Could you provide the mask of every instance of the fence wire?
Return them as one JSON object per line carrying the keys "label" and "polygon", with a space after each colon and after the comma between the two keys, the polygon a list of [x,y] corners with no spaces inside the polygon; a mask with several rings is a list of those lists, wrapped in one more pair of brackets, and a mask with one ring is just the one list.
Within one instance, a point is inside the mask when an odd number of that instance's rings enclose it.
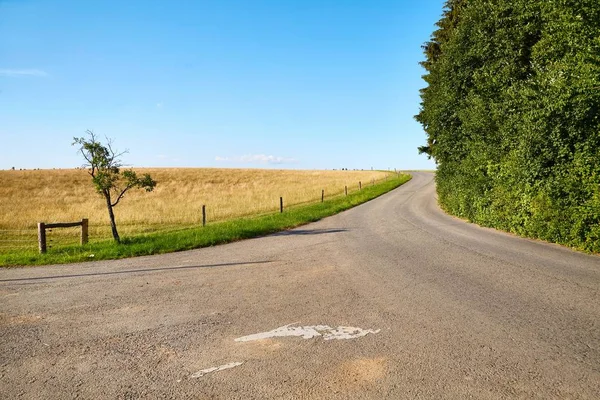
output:
{"label": "fence wire", "polygon": [[37,248],[37,231],[33,229],[0,229],[0,252],[5,253],[14,251],[33,250]]}
{"label": "fence wire", "polygon": [[[0,252],[5,253],[13,251],[38,249],[38,236],[37,227],[28,229],[0,229]],[[46,228],[46,234],[47,246],[48,250],[80,244],[80,227],[68,227],[66,228]],[[279,212],[279,198],[274,198],[272,208],[251,211],[225,217],[211,217],[210,205],[207,205],[207,224],[240,218],[259,217]],[[399,173],[391,173],[386,177],[353,184],[347,187],[348,196],[379,183],[399,177]],[[287,204],[284,197],[284,210],[297,208],[305,205],[321,203],[322,192],[320,189],[314,196],[308,199]],[[158,226],[150,232],[169,232],[193,228],[202,224],[202,216],[200,212],[198,221],[190,221],[177,228],[171,226],[162,228]],[[346,196],[344,186],[335,191],[324,192],[324,201]],[[94,238],[90,237],[90,241],[100,240],[110,238],[103,235],[102,238]],[[140,232],[130,231],[129,234],[146,234],[149,232],[139,231]]]}

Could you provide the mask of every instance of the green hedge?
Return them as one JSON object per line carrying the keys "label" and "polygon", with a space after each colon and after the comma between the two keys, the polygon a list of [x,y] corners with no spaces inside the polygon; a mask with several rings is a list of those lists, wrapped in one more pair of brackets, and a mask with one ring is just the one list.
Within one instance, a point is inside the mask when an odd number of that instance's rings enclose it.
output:
{"label": "green hedge", "polygon": [[416,117],[427,133],[429,143],[419,149],[435,159],[438,165],[436,178],[440,204],[449,212],[477,223],[594,252],[600,252],[600,4],[597,0],[550,0],[542,1],[520,0],[451,0],[446,3],[443,15],[430,41],[424,45],[426,59],[422,64],[428,72],[424,77],[428,85],[421,93],[421,111]]}

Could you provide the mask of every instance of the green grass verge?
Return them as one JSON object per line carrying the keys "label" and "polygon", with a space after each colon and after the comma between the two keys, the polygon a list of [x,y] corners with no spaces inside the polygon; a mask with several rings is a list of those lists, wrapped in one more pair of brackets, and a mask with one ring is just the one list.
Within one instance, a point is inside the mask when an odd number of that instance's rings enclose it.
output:
{"label": "green grass verge", "polygon": [[333,215],[373,199],[398,187],[411,179],[411,175],[402,175],[398,177],[391,175],[389,180],[378,183],[373,186],[368,186],[347,196],[340,196],[321,202],[290,208],[281,213],[232,220],[210,224],[206,226],[175,231],[124,237],[120,245],[111,240],[91,243],[87,245],[63,247],[43,254],[31,250],[21,251],[0,255],[0,267],[70,263],[95,260],[117,259],[138,256],[166,253],[201,248],[269,234],[317,221],[325,217]]}

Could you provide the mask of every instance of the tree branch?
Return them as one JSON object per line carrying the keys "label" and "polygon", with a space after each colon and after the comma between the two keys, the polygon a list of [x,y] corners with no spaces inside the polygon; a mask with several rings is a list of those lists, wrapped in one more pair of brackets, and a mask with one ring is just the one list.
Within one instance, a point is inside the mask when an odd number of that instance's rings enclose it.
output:
{"label": "tree branch", "polygon": [[95,177],[95,172],[96,168],[94,164],[90,158],[89,157],[88,153],[85,152],[83,146],[80,150],[80,152],[86,162],[87,163],[83,166],[86,167],[90,167],[92,171],[88,171],[88,175],[89,174],[93,177]]}
{"label": "tree branch", "polygon": [[120,157],[124,154],[129,153],[127,149],[122,152],[118,153],[116,153],[112,146],[113,140],[107,137],[106,138],[107,142],[106,147],[111,155],[108,157],[109,165],[118,168],[122,167],[122,161],[118,158]]}
{"label": "tree branch", "polygon": [[127,191],[137,185],[134,183],[130,183],[123,189],[122,189],[120,193],[117,197],[115,201],[112,205],[114,207],[117,205]]}

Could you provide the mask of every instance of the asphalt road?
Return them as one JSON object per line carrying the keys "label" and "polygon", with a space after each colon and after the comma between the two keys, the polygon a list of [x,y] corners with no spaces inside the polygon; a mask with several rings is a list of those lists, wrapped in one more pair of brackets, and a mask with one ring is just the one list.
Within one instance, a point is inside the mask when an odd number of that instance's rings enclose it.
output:
{"label": "asphalt road", "polygon": [[71,265],[0,270],[0,398],[64,399],[85,398],[350,399],[466,399],[600,399],[600,257],[582,254],[557,246],[485,229],[445,215],[437,206],[432,173],[414,173],[411,182],[373,201],[333,217],[288,232],[232,244],[174,254]]}

